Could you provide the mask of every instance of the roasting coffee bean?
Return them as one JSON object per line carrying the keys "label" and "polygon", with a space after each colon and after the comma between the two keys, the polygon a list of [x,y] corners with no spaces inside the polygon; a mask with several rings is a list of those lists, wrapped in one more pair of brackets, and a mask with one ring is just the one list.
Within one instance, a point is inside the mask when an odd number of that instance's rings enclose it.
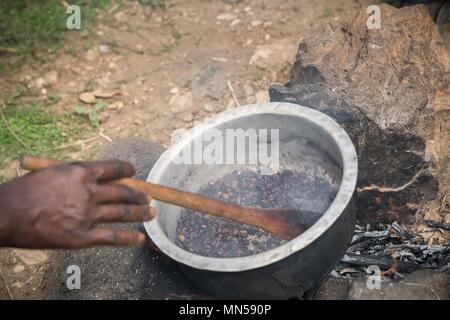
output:
{"label": "roasting coffee bean", "polygon": [[[332,201],[336,193],[337,187],[317,177],[309,177],[302,173],[297,173],[290,170],[285,170],[270,176],[264,176],[252,171],[234,171],[218,180],[211,181],[199,189],[199,194],[212,198],[247,207],[262,208],[291,208],[300,210],[305,209],[319,213],[323,213]],[[224,218],[202,214],[188,209],[183,209],[177,224],[176,244],[182,248],[196,254],[212,257],[238,257],[252,255],[278,247],[285,241],[261,229]],[[313,219],[311,224],[320,217],[320,215]]]}

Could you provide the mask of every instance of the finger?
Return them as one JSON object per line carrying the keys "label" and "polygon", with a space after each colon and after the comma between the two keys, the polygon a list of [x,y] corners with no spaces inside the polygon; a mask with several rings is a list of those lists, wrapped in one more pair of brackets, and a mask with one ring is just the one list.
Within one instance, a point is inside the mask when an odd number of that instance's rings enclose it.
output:
{"label": "finger", "polygon": [[106,161],[102,161],[80,162],[74,164],[80,164],[91,172],[95,178],[99,181],[118,179],[133,176],[135,172],[134,167],[130,163],[118,160],[110,160]]}
{"label": "finger", "polygon": [[99,246],[103,245],[110,246],[134,246],[141,245],[145,243],[145,236],[143,233],[136,231],[107,228],[100,227],[89,230],[85,237],[85,241],[84,246],[88,247],[91,246]]}
{"label": "finger", "polygon": [[122,203],[143,205],[148,203],[146,194],[140,191],[126,186],[112,185],[105,184],[97,186],[94,191],[94,197],[99,204]]}
{"label": "finger", "polygon": [[151,207],[150,208],[150,220],[154,219],[156,216],[156,209]]}
{"label": "finger", "polygon": [[95,221],[99,223],[126,222],[135,222],[146,221],[151,220],[154,216],[154,212],[152,212],[150,207],[146,205],[101,205],[97,207],[95,215]]}

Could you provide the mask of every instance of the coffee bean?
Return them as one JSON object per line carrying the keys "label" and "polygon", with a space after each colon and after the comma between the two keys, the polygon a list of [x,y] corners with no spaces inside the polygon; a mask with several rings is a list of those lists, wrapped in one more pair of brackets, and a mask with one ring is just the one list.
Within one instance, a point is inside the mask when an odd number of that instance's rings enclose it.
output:
{"label": "coffee bean", "polygon": [[[316,177],[311,178],[304,174],[289,170],[285,170],[270,176],[263,176],[251,171],[234,171],[218,180],[211,181],[199,189],[199,194],[212,198],[247,207],[266,208],[290,208],[302,210],[306,207],[310,210],[323,213],[335,197],[337,190],[336,186]],[[196,254],[212,257],[238,257],[252,255],[272,249],[282,245],[285,241],[261,229],[224,218],[202,214],[184,208],[177,223],[177,235],[176,244],[182,248]]]}

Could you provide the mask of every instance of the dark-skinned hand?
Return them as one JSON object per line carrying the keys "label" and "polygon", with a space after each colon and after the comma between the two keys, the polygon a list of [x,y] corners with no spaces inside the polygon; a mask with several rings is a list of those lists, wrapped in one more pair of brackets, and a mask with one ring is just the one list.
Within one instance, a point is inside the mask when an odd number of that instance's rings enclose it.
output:
{"label": "dark-skinned hand", "polygon": [[153,218],[155,214],[154,209],[150,209],[146,195],[140,191],[124,186],[108,184],[108,180],[130,177],[134,174],[134,168],[129,163],[115,160],[109,161],[79,162],[59,165],[29,173],[6,184],[0,186],[0,246],[28,248],[56,248],[71,249],[104,245],[117,246],[129,246],[142,244],[145,240],[145,236],[141,232],[107,227],[97,225],[104,223],[145,221]]}

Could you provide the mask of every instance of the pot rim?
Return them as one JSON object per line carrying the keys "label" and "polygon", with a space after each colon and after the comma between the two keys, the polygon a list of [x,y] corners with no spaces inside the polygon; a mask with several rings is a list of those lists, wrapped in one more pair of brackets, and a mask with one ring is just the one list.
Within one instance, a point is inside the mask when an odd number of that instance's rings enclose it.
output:
{"label": "pot rim", "polygon": [[144,226],[148,234],[157,247],[164,253],[176,261],[196,269],[220,272],[234,272],[245,271],[263,267],[279,261],[303,249],[321,236],[325,231],[329,229],[345,210],[351,199],[356,186],[358,168],[356,151],[350,138],[346,132],[338,123],[328,116],[311,108],[295,104],[283,102],[266,102],[243,106],[220,113],[190,130],[164,152],[155,164],[146,181],[156,183],[169,165],[173,155],[178,153],[186,144],[191,142],[191,138],[200,134],[205,130],[227,121],[243,117],[260,114],[269,114],[293,116],[309,121],[322,128],[334,141],[338,148],[342,161],[342,179],[337,194],[328,208],[318,221],[300,235],[280,246],[254,255],[234,258],[223,258],[207,257],[192,253],[179,247],[167,237],[159,225],[157,217],[150,221],[144,222]]}

